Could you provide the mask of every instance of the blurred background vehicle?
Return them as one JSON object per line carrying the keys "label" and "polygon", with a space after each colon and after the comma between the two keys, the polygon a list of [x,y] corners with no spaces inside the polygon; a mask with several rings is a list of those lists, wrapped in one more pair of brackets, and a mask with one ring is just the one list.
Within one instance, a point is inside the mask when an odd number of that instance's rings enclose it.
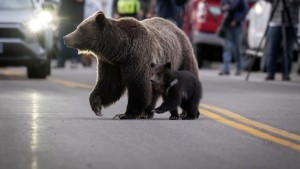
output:
{"label": "blurred background vehicle", "polygon": [[[221,4],[221,0],[191,0],[186,6],[184,17],[184,23],[183,28],[186,33],[189,37],[194,48],[198,62],[199,67],[203,67],[203,61],[207,60],[222,61],[223,39],[217,36],[216,37],[216,32],[223,19],[223,15],[220,8]],[[256,0],[248,0],[249,8],[252,7]]]}
{"label": "blurred background vehicle", "polygon": [[[247,21],[247,26],[246,33],[247,35],[245,41],[245,67],[248,71],[250,68],[250,63],[252,59],[255,59],[254,64],[252,67],[252,71],[256,71],[261,70],[265,71],[266,67],[265,63],[266,63],[265,57],[264,54],[264,50],[266,39],[266,38],[263,39],[263,43],[260,47],[259,44],[262,39],[267,28],[272,9],[272,7],[270,3],[263,0],[259,0],[253,7],[249,12],[246,19]],[[298,56],[299,53],[297,44],[295,42],[294,47],[294,56],[293,61],[297,60]],[[280,61],[282,57],[279,57],[277,69],[280,71]],[[300,37],[300,31],[297,32],[297,37],[295,38],[299,39]],[[300,26],[300,23],[298,26],[298,31],[299,30]]]}
{"label": "blurred background vehicle", "polygon": [[50,0],[46,3],[41,0],[0,0],[0,66],[27,66],[27,74],[29,78],[44,78],[51,73],[51,61],[50,54],[53,47],[53,38],[52,21],[53,17],[51,13],[43,9],[49,9],[53,4]]}

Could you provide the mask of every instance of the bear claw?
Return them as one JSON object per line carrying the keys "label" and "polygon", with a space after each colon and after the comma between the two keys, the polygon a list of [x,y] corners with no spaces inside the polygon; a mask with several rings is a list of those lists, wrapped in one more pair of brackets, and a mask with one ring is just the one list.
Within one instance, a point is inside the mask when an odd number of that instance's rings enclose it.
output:
{"label": "bear claw", "polygon": [[155,109],[151,112],[155,113],[160,114],[164,113],[164,111],[161,111],[163,110],[156,108],[158,109]]}
{"label": "bear claw", "polygon": [[116,118],[123,119],[136,119],[136,117],[129,116],[125,114],[118,114],[112,119],[118,119]]}
{"label": "bear claw", "polygon": [[102,116],[102,111],[101,113],[102,107],[97,107],[95,113],[97,116]]}
{"label": "bear claw", "polygon": [[170,115],[169,120],[178,120],[180,118],[177,116],[171,116]]}

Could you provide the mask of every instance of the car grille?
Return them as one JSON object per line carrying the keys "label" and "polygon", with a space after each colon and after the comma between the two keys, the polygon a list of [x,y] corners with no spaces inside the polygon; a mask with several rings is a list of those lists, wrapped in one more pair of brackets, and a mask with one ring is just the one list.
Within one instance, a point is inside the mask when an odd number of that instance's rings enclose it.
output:
{"label": "car grille", "polygon": [[25,39],[25,36],[24,35],[19,29],[15,28],[0,28],[0,38],[14,38]]}

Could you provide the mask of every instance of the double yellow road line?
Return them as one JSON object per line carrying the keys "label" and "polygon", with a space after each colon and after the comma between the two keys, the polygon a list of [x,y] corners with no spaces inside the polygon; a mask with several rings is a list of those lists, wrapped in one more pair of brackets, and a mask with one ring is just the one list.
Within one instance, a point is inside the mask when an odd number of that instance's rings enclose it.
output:
{"label": "double yellow road line", "polygon": [[[251,120],[230,111],[210,105],[205,104],[201,104],[199,109],[202,115],[206,116],[216,121],[226,125],[237,129],[254,136],[286,147],[300,152],[300,136],[280,129],[275,128],[265,124]],[[48,78],[48,81],[55,83],[61,84],[68,87],[75,87],[82,88],[91,89],[94,87],[91,85],[84,84],[53,78]]]}
{"label": "double yellow road line", "polygon": [[221,123],[226,125],[237,129],[242,131],[259,138],[267,140],[297,151],[300,151],[300,136],[280,129],[275,128],[265,124],[251,120],[239,115],[227,110],[212,106],[211,105],[201,104],[199,109],[202,115],[204,115]]}
{"label": "double yellow road line", "polygon": [[[223,124],[239,130],[254,136],[283,146],[300,152],[300,136],[265,124],[249,119],[237,114],[227,110],[210,105],[205,104],[201,104],[199,109],[202,115],[206,116],[214,120]],[[85,84],[59,79],[50,77],[46,79],[50,82],[66,86],[67,87],[83,88],[88,89],[93,89],[92,85]],[[5,71],[4,74],[7,75],[15,75],[12,71]]]}

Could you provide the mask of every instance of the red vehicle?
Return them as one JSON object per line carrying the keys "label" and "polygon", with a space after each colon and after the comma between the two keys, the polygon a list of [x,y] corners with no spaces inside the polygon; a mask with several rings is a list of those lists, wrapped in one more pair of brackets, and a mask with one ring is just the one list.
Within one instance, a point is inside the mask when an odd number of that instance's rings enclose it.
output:
{"label": "red vehicle", "polygon": [[[199,67],[203,66],[203,60],[222,60],[223,39],[222,39],[215,34],[223,18],[223,15],[220,8],[221,4],[221,0],[190,0],[185,8],[183,29],[190,39],[195,51],[198,61]],[[249,4],[250,8],[256,0],[248,0]]]}

